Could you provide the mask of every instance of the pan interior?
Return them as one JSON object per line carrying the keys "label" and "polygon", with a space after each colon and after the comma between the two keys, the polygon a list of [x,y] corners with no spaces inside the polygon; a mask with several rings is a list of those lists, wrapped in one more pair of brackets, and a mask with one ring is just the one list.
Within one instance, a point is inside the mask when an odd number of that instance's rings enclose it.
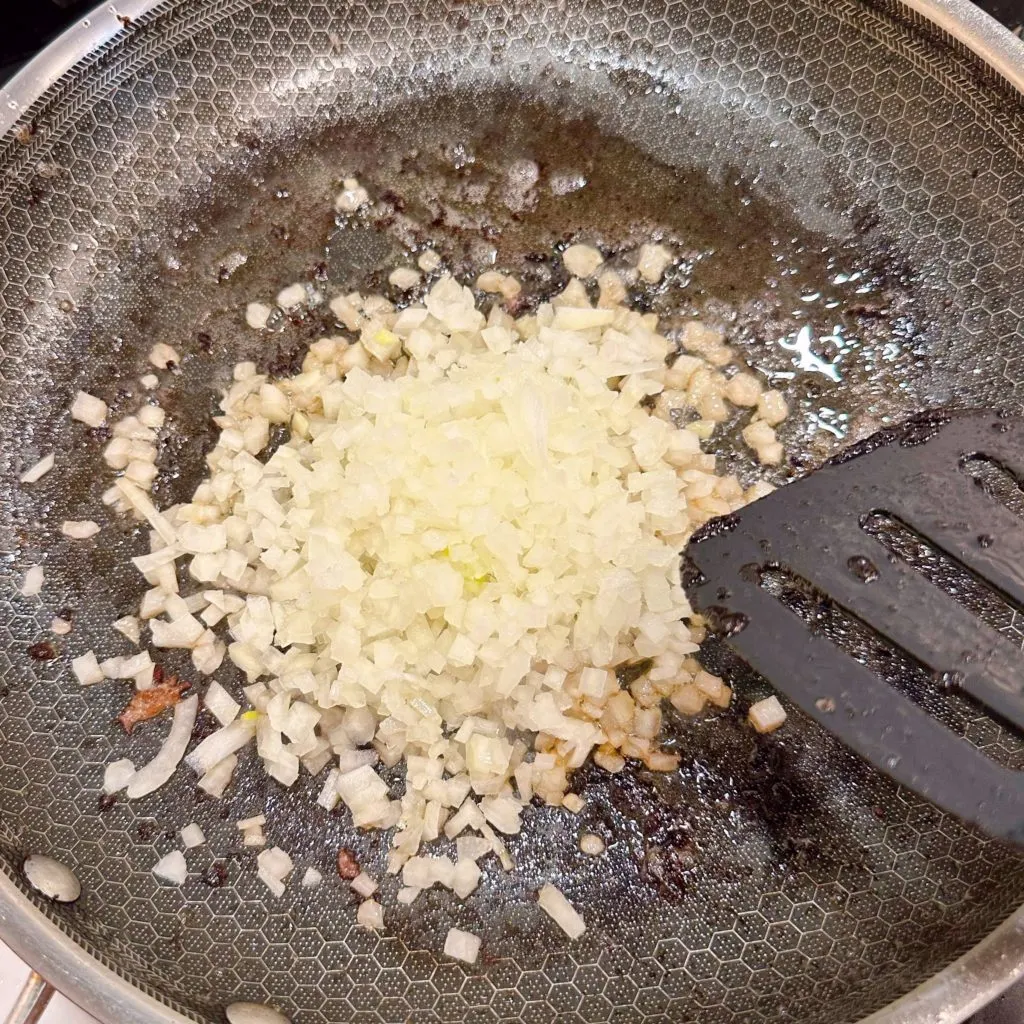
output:
{"label": "pan interior", "polygon": [[[725,327],[745,358],[788,394],[796,411],[783,436],[795,459],[780,481],[884,423],[929,405],[1021,407],[1024,113],[966,58],[900,21],[899,10],[848,2],[704,0],[688,4],[381,2],[349,4],[211,0],[160,5],[53,85],[0,150],[0,457],[3,508],[0,866],[14,877],[25,854],[45,851],[75,868],[85,892],[74,906],[39,908],[100,960],[185,1016],[214,1022],[232,999],[268,1000],[301,1022],[390,1021],[852,1022],[889,1003],[975,945],[1024,900],[1024,858],[975,834],[871,771],[798,714],[773,737],[755,738],[737,712],[673,725],[685,767],[675,776],[581,770],[576,779],[588,805],[578,818],[538,808],[511,846],[519,867],[512,877],[491,870],[465,905],[429,892],[410,909],[394,907],[382,938],[354,927],[354,901],[335,884],[271,899],[239,845],[234,820],[265,810],[269,842],[328,873],[339,845],[354,845],[367,870],[383,873],[384,841],[316,808],[314,779],[284,791],[244,765],[225,802],[198,801],[186,771],[150,799],[101,811],[96,803],[105,763],[126,755],[141,763],[159,746],[160,729],[140,730],[129,744],[113,722],[127,695],[113,684],[83,694],[70,677],[67,658],[87,649],[121,654],[108,623],[134,608],[142,588],[126,560],[146,543],[141,530],[111,522],[96,543],[71,543],[58,532],[63,518],[107,520],[98,497],[109,484],[98,440],[69,422],[66,409],[77,387],[99,394],[121,415],[138,405],[149,347],[165,340],[184,354],[157,394],[171,419],[155,493],[163,504],[187,497],[202,471],[219,391],[241,358],[282,374],[332,325],[312,314],[267,337],[243,326],[244,305],[294,281],[326,277],[334,287],[386,288],[386,270],[418,248],[433,245],[462,274],[493,264],[521,275],[533,300],[564,284],[554,250],[571,239],[600,243],[615,261],[656,236],[685,255],[662,288],[633,295],[675,325],[696,314]],[[1024,745],[953,695],[935,695],[935,712],[1008,765],[1024,769]],[[149,870],[190,820],[209,836],[183,889],[160,887]],[[540,881],[553,880],[588,917],[587,935],[570,946],[530,901]],[[336,224],[330,203],[341,178],[353,173],[379,201],[372,216]],[[484,962],[471,969],[438,957],[445,931],[454,924],[484,936]],[[26,651],[65,609],[76,625],[54,662],[34,662]],[[25,568],[45,561],[44,605],[16,595]],[[17,486],[18,473],[51,450],[58,468],[30,489]],[[576,843],[584,828],[609,840],[607,858],[585,858]],[[747,477],[754,469],[727,437],[721,455]],[[758,680],[738,680],[743,701],[762,693]],[[1000,624],[1018,642],[1024,635],[1015,613]],[[227,865],[228,884],[215,886],[214,859]]]}

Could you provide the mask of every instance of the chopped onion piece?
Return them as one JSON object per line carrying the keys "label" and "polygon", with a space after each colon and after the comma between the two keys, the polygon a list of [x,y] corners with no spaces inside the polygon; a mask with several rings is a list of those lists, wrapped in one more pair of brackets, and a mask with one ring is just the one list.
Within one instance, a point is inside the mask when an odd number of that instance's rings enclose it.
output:
{"label": "chopped onion piece", "polygon": [[215,680],[208,685],[202,701],[206,707],[222,727],[229,725],[236,719],[240,710],[240,706],[221,684]]}
{"label": "chopped onion piece", "polygon": [[199,788],[215,799],[222,797],[237,765],[238,759],[236,755],[231,754],[208,770],[200,779],[197,784]]}
{"label": "chopped onion piece", "polygon": [[409,905],[414,902],[417,897],[421,894],[422,889],[411,886],[405,886],[400,888],[397,894],[397,901],[404,905]]}
{"label": "chopped onion piece", "polygon": [[167,546],[176,544],[177,534],[166,518],[156,508],[147,494],[136,485],[123,478],[118,478],[114,485],[128,502],[143,518],[147,520]]}
{"label": "chopped onion piece", "polygon": [[258,878],[268,887],[275,897],[279,898],[284,895],[286,887],[282,879],[274,876],[268,872],[266,868],[260,865],[257,870]]}
{"label": "chopped onion piece", "polygon": [[378,885],[376,881],[366,873],[361,871],[350,883],[351,888],[360,896],[367,898],[377,891]]}
{"label": "chopped onion piece", "polygon": [[481,876],[481,870],[475,860],[460,860],[456,865],[452,881],[452,888],[461,899],[467,898],[478,886]]}
{"label": "chopped onion piece", "polygon": [[332,769],[328,774],[325,780],[317,800],[318,805],[327,811],[332,811],[337,805],[341,798],[337,788],[337,782],[339,775],[338,769]]}
{"label": "chopped onion piece", "polygon": [[104,401],[86,392],[78,391],[70,409],[72,418],[83,423],[88,427],[95,428],[103,424],[107,416],[108,408]]}
{"label": "chopped onion piece", "polygon": [[357,913],[357,924],[369,930],[380,931],[384,929],[384,918],[382,905],[370,898],[360,903]]}
{"label": "chopped onion piece", "polygon": [[141,629],[139,619],[134,616],[126,616],[117,620],[112,624],[113,628],[122,634],[134,644],[138,646],[141,636]]}
{"label": "chopped onion piece", "polygon": [[36,482],[52,470],[55,464],[55,457],[52,453],[43,457],[20,475],[20,481],[25,484],[31,484]]}
{"label": "chopped onion piece", "polygon": [[184,855],[180,850],[175,850],[168,853],[157,862],[151,870],[154,875],[175,885],[180,885],[184,883],[187,877],[187,867]]}
{"label": "chopped onion piece", "polygon": [[262,329],[266,328],[270,316],[273,311],[272,307],[264,303],[256,302],[250,302],[246,307],[245,314],[245,318],[247,325],[255,329]]}
{"label": "chopped onion piece", "polygon": [[603,839],[598,835],[591,833],[584,833],[580,838],[579,844],[581,852],[589,856],[598,856],[604,853],[605,849],[605,844]]}
{"label": "chopped onion piece", "polygon": [[39,595],[43,587],[44,579],[44,570],[42,565],[37,564],[28,568],[25,574],[20,593],[26,597],[33,597]]}
{"label": "chopped onion piece", "polygon": [[192,648],[197,646],[205,632],[205,628],[201,622],[190,615],[187,615],[169,622],[156,619],[149,620],[153,645],[162,648]]}
{"label": "chopped onion piece", "polygon": [[166,369],[181,363],[181,358],[175,349],[166,343],[157,343],[151,349],[148,357],[151,364],[160,369]]}
{"label": "chopped onion piece", "polygon": [[323,877],[320,871],[312,867],[308,867],[303,876],[301,883],[304,888],[315,888],[321,884]]}
{"label": "chopped onion piece", "polygon": [[279,847],[272,847],[261,852],[256,858],[261,879],[265,881],[271,880],[278,883],[283,883],[293,869],[293,862],[289,855]]}
{"label": "chopped onion piece", "polygon": [[447,934],[444,946],[445,955],[469,964],[477,962],[481,945],[481,940],[478,936],[453,927]]}
{"label": "chopped onion piece", "polygon": [[158,753],[149,763],[139,770],[129,783],[127,789],[127,798],[138,799],[158,789],[168,781],[183,758],[189,742],[198,710],[198,696],[192,696],[181,701],[175,705],[171,727],[167,737]]}
{"label": "chopped onion piece", "polygon": [[183,844],[186,848],[194,848],[204,844],[207,841],[205,835],[198,823],[192,822],[184,827],[180,833]]}
{"label": "chopped onion piece", "polygon": [[585,932],[586,928],[584,920],[568,901],[558,888],[549,883],[539,889],[538,900],[541,907],[559,926],[572,940],[578,939]]}
{"label": "chopped onion piece", "polygon": [[72,624],[63,618],[55,617],[51,620],[50,629],[55,635],[61,636],[69,634],[72,630]]}
{"label": "chopped onion piece", "polygon": [[773,695],[751,705],[748,712],[748,719],[758,733],[767,733],[776,730],[786,721],[787,715],[777,697]]}
{"label": "chopped onion piece", "polygon": [[105,794],[112,795],[119,792],[125,788],[135,774],[135,765],[130,759],[122,759],[108,764],[104,773],[103,790]]}
{"label": "chopped onion piece", "polygon": [[600,252],[596,248],[586,245],[577,243],[568,247],[562,254],[563,263],[570,274],[582,278],[591,277],[604,262]]}
{"label": "chopped onion piece", "polygon": [[90,650],[71,661],[71,668],[79,683],[83,685],[92,685],[103,681],[106,677],[101,668],[94,652]]}
{"label": "chopped onion piece", "polygon": [[416,287],[421,282],[421,277],[419,273],[411,268],[403,267],[399,267],[391,272],[388,279],[390,284],[402,291],[406,291]]}

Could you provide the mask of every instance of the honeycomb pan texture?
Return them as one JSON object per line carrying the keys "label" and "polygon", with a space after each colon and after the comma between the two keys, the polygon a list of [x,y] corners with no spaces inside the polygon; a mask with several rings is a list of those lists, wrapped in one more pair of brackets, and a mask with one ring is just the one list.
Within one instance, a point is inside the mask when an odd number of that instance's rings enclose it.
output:
{"label": "honeycomb pan texture", "polygon": [[[265,810],[269,840],[328,873],[338,845],[354,845],[370,871],[383,868],[381,837],[352,836],[347,816],[320,813],[311,779],[286,792],[248,772],[222,805],[197,800],[185,776],[141,803],[96,807],[104,764],[128,753],[140,763],[158,747],[159,729],[125,740],[113,723],[125,694],[112,686],[83,694],[71,680],[67,660],[88,647],[117,654],[108,624],[137,601],[140,585],[122,563],[145,543],[141,532],[107,520],[98,499],[107,482],[95,442],[65,412],[77,387],[102,395],[118,413],[133,409],[150,344],[168,340],[184,358],[158,394],[180,428],[167,436],[157,494],[166,503],[185,495],[200,469],[218,391],[240,357],[280,370],[322,326],[289,323],[270,346],[242,326],[243,305],[311,272],[323,258],[337,179],[356,171],[374,192],[408,190],[408,216],[373,226],[400,246],[434,243],[457,265],[508,262],[582,232],[613,250],[659,232],[681,244],[700,234],[689,272],[653,302],[727,319],[750,361],[787,388],[800,412],[785,440],[811,462],[880,419],[936,402],[1020,407],[1024,386],[1024,114],[965,57],[903,24],[894,10],[842,0],[480,2],[211,0],[160,5],[55,83],[0,149],[0,538],[0,676],[0,866],[15,878],[27,852],[47,852],[75,868],[85,892],[75,906],[38,908],[108,966],[188,1018],[220,1022],[226,1002],[271,1002],[300,1024],[471,1021],[651,1024],[855,1021],[900,996],[975,945],[1024,900],[1024,858],[969,831],[875,774],[796,714],[785,732],[758,740],[732,714],[676,727],[685,767],[672,779],[580,773],[588,804],[579,819],[539,808],[512,846],[519,868],[511,879],[492,869],[462,906],[435,892],[390,916],[382,937],[354,927],[355,901],[336,880],[272,900],[237,842],[235,819]],[[437,210],[460,200],[447,178],[419,193],[415,181],[540,154],[541,176],[579,173],[602,201],[544,199],[520,217],[488,199],[474,223],[457,227]],[[874,308],[851,320],[806,289],[807,314],[771,306],[774,250],[825,291],[847,264],[863,266]],[[1022,743],[950,696],[938,713],[1006,763],[1024,767]],[[149,869],[194,819],[209,837],[182,889],[160,886]],[[569,945],[529,895],[553,879],[589,919],[587,935]],[[484,936],[482,963],[471,968],[442,958],[439,949],[451,924]],[[64,607],[76,623],[54,662],[34,662],[26,652]],[[97,541],[74,545],[58,533],[62,518],[107,522]],[[43,605],[16,595],[24,568],[45,560]],[[59,468],[31,489],[16,486],[19,472],[52,449]],[[576,848],[581,826],[607,835],[608,856],[588,860]],[[203,877],[216,858],[227,864],[228,884],[214,888]],[[799,354],[800,322],[824,345]],[[1004,631],[1024,640],[1015,615]]]}

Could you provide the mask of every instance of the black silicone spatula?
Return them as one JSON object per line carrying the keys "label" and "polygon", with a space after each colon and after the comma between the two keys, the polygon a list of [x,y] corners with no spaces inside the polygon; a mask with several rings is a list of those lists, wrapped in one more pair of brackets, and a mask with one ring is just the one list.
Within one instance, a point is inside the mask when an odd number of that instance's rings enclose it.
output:
{"label": "black silicone spatula", "polygon": [[1024,654],[1019,647],[889,549],[869,529],[882,515],[898,523],[1011,605],[1024,609],[1024,521],[964,470],[980,456],[1015,480],[1024,481],[1024,419],[985,412],[957,413],[928,413],[855,446],[841,457],[734,514],[709,523],[689,542],[685,573],[694,609],[704,614],[728,646],[796,704],[878,769],[947,810],[999,837],[1024,845],[1024,773],[997,764],[981,749],[948,728],[914,700],[798,616],[764,584],[772,573],[782,572],[930,672],[938,685],[953,685],[1005,725],[1024,733]]}

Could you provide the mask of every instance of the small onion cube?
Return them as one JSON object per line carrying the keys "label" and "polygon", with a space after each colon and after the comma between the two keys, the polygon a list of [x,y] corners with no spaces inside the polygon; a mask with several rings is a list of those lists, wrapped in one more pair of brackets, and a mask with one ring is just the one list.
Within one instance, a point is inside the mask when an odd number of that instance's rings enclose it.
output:
{"label": "small onion cube", "polygon": [[106,677],[101,668],[94,652],[90,650],[71,661],[71,668],[78,682],[83,685],[92,685],[103,681]]}
{"label": "small onion cube", "polygon": [[180,850],[175,850],[168,853],[157,862],[152,869],[152,873],[157,877],[175,885],[182,885],[187,877],[187,867],[184,855]]}
{"label": "small onion cube", "polygon": [[351,888],[360,896],[366,898],[371,896],[378,888],[377,882],[370,876],[366,873],[361,871],[350,883]]}
{"label": "small onion cube", "polygon": [[542,909],[554,920],[570,939],[574,940],[579,938],[587,929],[583,919],[558,888],[548,883],[539,890],[538,901]]}
{"label": "small onion cube", "polygon": [[20,591],[23,596],[28,597],[38,596],[42,589],[44,581],[44,570],[42,565],[37,564],[27,568]]}
{"label": "small onion cube", "polygon": [[197,784],[198,788],[202,790],[212,797],[218,799],[222,797],[237,765],[238,759],[236,755],[231,754],[209,769],[200,779]]}
{"label": "small onion cube", "polygon": [[103,788],[104,794],[111,795],[119,792],[125,788],[135,773],[134,763],[128,759],[121,759],[108,764],[104,773]]}
{"label": "small onion cube", "polygon": [[90,428],[97,428],[103,424],[107,416],[108,408],[105,402],[95,396],[80,390],[76,395],[71,406],[70,411],[72,418],[83,423]]}
{"label": "small onion cube", "polygon": [[444,955],[471,965],[477,961],[481,945],[481,939],[476,935],[452,927],[447,934],[444,945]]}
{"label": "small onion cube", "polygon": [[751,705],[748,711],[748,719],[758,733],[769,733],[779,728],[786,721],[787,715],[778,698],[773,695]]}
{"label": "small onion cube", "polygon": [[376,900],[370,899],[362,902],[359,906],[356,919],[359,926],[374,931],[381,931],[384,927],[384,918],[382,906]]}
{"label": "small onion cube", "polygon": [[198,823],[192,822],[181,829],[180,835],[183,845],[187,848],[195,848],[205,843],[206,839],[205,835]]}
{"label": "small onion cube", "polygon": [[141,626],[138,618],[134,616],[125,616],[112,623],[113,628],[122,634],[134,644],[138,646],[141,636]]}
{"label": "small onion cube", "polygon": [[229,725],[237,718],[240,710],[240,705],[227,691],[220,683],[215,680],[209,684],[203,697],[204,705],[210,712],[222,727]]}
{"label": "small onion cube", "polygon": [[176,350],[166,343],[157,343],[151,349],[148,357],[151,364],[160,369],[166,369],[181,362],[181,358]]}

